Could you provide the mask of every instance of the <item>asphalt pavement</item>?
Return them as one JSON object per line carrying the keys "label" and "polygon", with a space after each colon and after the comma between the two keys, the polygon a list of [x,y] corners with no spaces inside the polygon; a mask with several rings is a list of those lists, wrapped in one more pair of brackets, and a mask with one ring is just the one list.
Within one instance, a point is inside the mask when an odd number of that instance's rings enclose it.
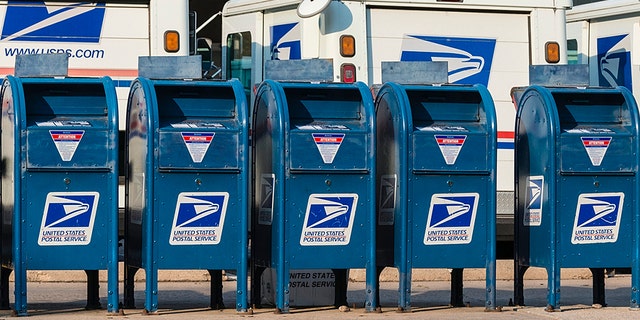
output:
{"label": "asphalt pavement", "polygon": [[[631,275],[624,274],[605,279],[607,307],[592,307],[592,279],[563,279],[561,283],[561,311],[546,312],[546,280],[525,280],[525,306],[514,307],[508,304],[513,295],[513,281],[501,280],[497,282],[497,304],[502,307],[500,312],[486,312],[484,306],[485,281],[464,281],[464,300],[467,306],[459,308],[449,308],[450,281],[424,281],[412,283],[411,312],[397,313],[398,282],[381,282],[380,298],[382,307],[380,312],[366,312],[362,306],[365,298],[365,282],[349,282],[348,298],[351,311],[343,312],[331,307],[293,308],[287,314],[276,314],[273,307],[250,309],[248,313],[239,313],[234,310],[236,281],[223,281],[223,294],[225,305],[229,308],[222,310],[208,309],[210,286],[209,282],[204,281],[172,282],[160,282],[158,295],[159,307],[157,314],[149,315],[143,313],[144,291],[144,282],[136,283],[136,309],[123,309],[121,315],[107,314],[106,310],[85,310],[86,300],[86,284],[82,282],[31,282],[27,283],[28,314],[30,318],[59,319],[147,319],[151,317],[161,319],[239,319],[244,318],[267,319],[412,319],[568,319],[602,319],[611,320],[640,319],[640,311],[629,309]],[[106,306],[106,283],[100,283],[101,304]],[[0,310],[0,319],[14,318],[11,310]],[[10,285],[10,302],[13,306],[13,281]],[[122,286],[120,286],[120,300],[122,300]]]}

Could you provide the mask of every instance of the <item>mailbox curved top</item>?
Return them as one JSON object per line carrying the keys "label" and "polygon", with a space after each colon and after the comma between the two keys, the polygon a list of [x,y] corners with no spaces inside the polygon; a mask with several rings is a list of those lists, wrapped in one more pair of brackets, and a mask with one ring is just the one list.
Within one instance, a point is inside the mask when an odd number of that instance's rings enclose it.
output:
{"label": "mailbox curved top", "polygon": [[[480,84],[472,85],[404,85],[393,82],[387,82],[380,89],[376,98],[376,103],[383,99],[396,99],[396,103],[389,106],[397,109],[394,113],[400,115],[399,119],[403,119],[407,125],[420,120],[431,124],[439,122],[478,122],[488,132],[495,132],[497,124],[495,106],[490,93],[486,87]],[[428,114],[417,115],[425,119],[414,119],[414,114],[421,111],[411,104],[422,104]]]}
{"label": "mailbox curved top", "polygon": [[[266,80],[261,83],[257,91],[253,117],[254,133],[258,140],[268,134],[273,142],[273,165],[284,163],[287,170],[352,170],[373,171],[375,152],[375,128],[374,121],[375,114],[372,95],[368,87],[360,81],[352,84],[336,83],[317,83],[283,82]],[[339,149],[342,153],[318,156],[314,148],[322,149],[325,143],[342,144]],[[362,134],[366,136],[361,140],[355,139],[354,145],[350,145],[350,136]],[[348,150],[362,151],[352,156]]]}
{"label": "mailbox curved top", "polygon": [[[163,115],[157,114],[159,105],[164,109],[165,117],[183,121],[185,125],[204,121],[199,118],[233,118],[241,127],[246,127],[248,120],[248,110],[246,96],[241,83],[236,79],[221,81],[206,80],[202,81],[193,81],[162,79],[150,79],[142,77],[137,77],[132,84],[130,92],[129,100],[139,89],[145,98],[146,109],[152,112],[149,116],[153,121],[149,122],[150,128],[156,128],[160,123],[156,123]],[[129,104],[128,108],[133,107]]]}
{"label": "mailbox curved top", "polygon": [[13,93],[8,103],[12,105],[15,117],[11,119],[17,127],[23,129],[28,125],[45,126],[49,124],[54,124],[59,127],[75,127],[79,125],[76,121],[65,120],[77,117],[84,118],[101,118],[100,125],[109,129],[118,127],[117,99],[113,82],[110,77],[94,78],[26,78],[7,76],[4,81],[3,90],[9,90]]}
{"label": "mailbox curved top", "polygon": [[[248,108],[245,92],[240,82],[236,79],[225,81],[214,81],[210,80],[194,81],[159,79],[152,80],[144,77],[138,77],[133,82],[130,89],[127,114],[127,139],[129,144],[136,143],[136,139],[141,139],[146,147],[145,156],[149,164],[154,164],[150,169],[161,164],[154,160],[154,151],[161,143],[162,132],[174,133],[214,131],[237,131],[238,141],[234,141],[235,146],[239,147],[248,148]],[[210,162],[197,159],[196,164],[187,167],[201,167],[206,168]],[[175,163],[176,159],[167,159],[166,167],[176,167],[181,165]],[[249,153],[247,148],[242,155]],[[237,152],[234,148],[233,153]]]}
{"label": "mailbox curved top", "polygon": [[[516,119],[516,159],[519,152],[525,152],[524,147],[542,160],[551,171],[559,170],[563,172],[616,172],[634,172],[638,170],[637,156],[629,157],[638,153],[638,128],[639,116],[636,102],[629,90],[623,87],[608,88],[546,87],[534,85],[526,88],[518,100]],[[528,157],[524,153],[521,157]]]}
{"label": "mailbox curved top", "polygon": [[[497,120],[493,99],[484,85],[403,85],[393,82],[387,82],[380,89],[376,97],[376,106],[378,113],[382,107],[387,109],[393,121],[393,135],[397,141],[398,147],[407,151],[400,150],[401,158],[405,154],[412,154],[412,159],[400,160],[408,164],[403,167],[421,171],[485,171],[496,172]],[[442,150],[449,149],[450,146],[460,152],[473,152],[469,158],[461,154],[455,157]],[[477,147],[472,150],[460,149],[465,140],[474,141],[473,145]],[[476,161],[474,154],[487,154],[486,163]],[[432,156],[443,151],[443,157]],[[379,124],[387,120],[378,119]],[[421,161],[422,157],[430,161]]]}
{"label": "mailbox curved top", "polygon": [[[632,94],[627,88],[619,86],[614,88],[596,87],[581,88],[577,87],[548,87],[533,85],[524,89],[518,100],[516,120],[526,116],[522,113],[531,108],[533,104],[540,104],[549,119],[555,118],[562,123],[558,124],[551,123],[547,125],[571,129],[571,125],[577,126],[581,123],[618,123],[634,131],[639,130],[633,128],[638,121],[639,117],[637,109],[637,104]],[[537,100],[531,99],[538,96]]]}

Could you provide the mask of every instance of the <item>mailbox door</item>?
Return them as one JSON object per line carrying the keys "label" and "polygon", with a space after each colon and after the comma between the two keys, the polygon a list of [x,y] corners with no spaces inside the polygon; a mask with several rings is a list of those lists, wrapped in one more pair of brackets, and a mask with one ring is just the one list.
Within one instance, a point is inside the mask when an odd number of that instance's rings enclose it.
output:
{"label": "mailbox door", "polygon": [[413,175],[409,190],[409,197],[413,200],[409,206],[411,241],[411,251],[414,267],[460,268],[475,267],[486,267],[487,240],[491,239],[488,234],[487,216],[493,214],[494,210],[489,204],[488,200],[492,189],[489,176],[448,175]]}
{"label": "mailbox door", "polygon": [[369,176],[342,174],[320,174],[318,175],[299,175],[290,179],[290,186],[286,186],[287,200],[285,209],[288,214],[285,229],[285,240],[287,256],[291,268],[352,268],[363,267],[367,261],[367,252],[371,237],[369,230],[371,216],[368,184],[372,182]]}
{"label": "mailbox door", "polygon": [[631,265],[631,257],[633,241],[632,227],[634,212],[634,205],[633,196],[635,192],[634,175],[613,176],[601,175],[599,176],[560,176],[558,198],[560,209],[558,213],[560,226],[559,230],[560,248],[560,259],[562,267],[581,267],[600,268],[627,267]]}
{"label": "mailbox door", "polygon": [[24,190],[32,190],[29,201],[25,204],[24,219],[29,222],[25,225],[24,244],[24,252],[27,269],[43,270],[76,270],[80,269],[89,270],[105,269],[109,260],[110,233],[108,226],[114,223],[113,219],[117,218],[111,205],[111,191],[109,187],[114,182],[108,173],[78,174],[71,174],[63,172],[47,172],[46,179],[42,179],[43,173],[35,174],[25,172]]}
{"label": "mailbox door", "polygon": [[156,181],[159,186],[172,186],[168,188],[156,188],[157,204],[155,231],[156,247],[159,253],[157,264],[159,269],[235,269],[240,259],[238,245],[245,234],[240,225],[242,209],[241,197],[244,189],[237,184],[237,173],[217,173],[185,172],[183,173],[157,174]]}

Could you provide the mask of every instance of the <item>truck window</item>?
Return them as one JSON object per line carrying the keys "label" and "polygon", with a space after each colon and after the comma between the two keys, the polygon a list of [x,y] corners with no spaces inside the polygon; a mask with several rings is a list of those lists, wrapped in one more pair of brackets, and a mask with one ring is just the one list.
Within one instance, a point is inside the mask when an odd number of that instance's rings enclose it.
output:
{"label": "truck window", "polygon": [[252,54],[251,47],[252,41],[250,32],[242,32],[228,35],[227,40],[227,46],[228,50],[227,54],[226,73],[228,78],[236,78],[240,80],[249,99],[251,96],[251,72]]}
{"label": "truck window", "polygon": [[579,64],[578,47],[577,40],[575,39],[568,39],[567,42],[567,58],[568,64]]}

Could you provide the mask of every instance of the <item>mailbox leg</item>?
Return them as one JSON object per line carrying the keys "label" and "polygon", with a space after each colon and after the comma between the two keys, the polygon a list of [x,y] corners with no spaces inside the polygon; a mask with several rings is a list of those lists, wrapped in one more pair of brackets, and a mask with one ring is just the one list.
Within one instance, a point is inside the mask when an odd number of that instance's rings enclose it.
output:
{"label": "mailbox leg", "polygon": [[606,306],[605,297],[605,283],[604,268],[589,268],[592,273],[593,293],[593,305],[599,305],[604,307]]}
{"label": "mailbox leg", "polygon": [[154,262],[154,266],[149,267],[145,268],[145,308],[144,313],[149,314],[153,314],[157,313],[158,309],[158,269]]}
{"label": "mailbox leg", "polygon": [[99,295],[99,275],[98,270],[85,270],[87,277],[87,303],[85,309],[89,310],[100,309],[101,307]]}
{"label": "mailbox leg", "polygon": [[290,285],[290,269],[282,263],[281,263],[279,268],[275,268],[276,274],[276,280],[275,289],[276,297],[275,301],[277,314],[282,313],[288,313],[290,308],[290,295],[289,291]]}
{"label": "mailbox leg", "polygon": [[632,268],[631,287],[632,290],[630,308],[637,311],[640,307],[640,262],[636,258]]}
{"label": "mailbox leg", "polygon": [[223,287],[222,282],[222,270],[207,270],[210,275],[211,279],[210,298],[210,308],[214,310],[218,310],[225,309],[222,292]]}
{"label": "mailbox leg", "polygon": [[335,284],[334,288],[335,290],[334,301],[334,305],[337,309],[342,306],[348,306],[347,295],[347,269],[332,269],[335,276]]}
{"label": "mailbox leg", "polygon": [[134,296],[135,290],[135,275],[139,269],[138,267],[125,266],[124,271],[124,308],[131,309],[135,309],[135,300]]}
{"label": "mailbox leg", "polygon": [[[379,303],[377,299],[378,295],[378,291],[379,283],[377,276],[377,271],[375,266],[371,267],[369,265],[366,269],[366,285],[365,292],[366,296],[365,307],[366,312],[381,312],[381,309],[378,307]],[[375,258],[371,259],[375,262]]]}
{"label": "mailbox leg", "polygon": [[107,313],[112,314],[124,315],[123,311],[120,304],[119,297],[119,282],[118,277],[119,271],[117,251],[117,246],[112,252],[112,259],[109,263],[109,267],[107,271]]}
{"label": "mailbox leg", "polygon": [[496,261],[494,255],[494,259],[489,259],[487,268],[486,269],[486,290],[485,311],[495,311],[499,310],[496,304]]}
{"label": "mailbox leg", "polygon": [[514,301],[513,301],[516,306],[525,306],[524,299],[524,275],[528,268],[528,266],[524,266],[519,264],[517,259],[515,260],[514,275]]}
{"label": "mailbox leg", "polygon": [[2,267],[0,271],[0,309],[5,310],[10,310],[9,297],[9,280],[12,269]]}
{"label": "mailbox leg", "polygon": [[560,311],[560,270],[555,263],[551,263],[553,264],[547,269],[548,281],[548,304],[545,310],[550,312],[555,311]]}
{"label": "mailbox leg", "polygon": [[252,312],[248,308],[248,295],[247,291],[248,287],[247,280],[247,264],[248,256],[243,253],[243,258],[236,271],[236,311],[241,313]]}
{"label": "mailbox leg", "polygon": [[450,305],[454,307],[460,307],[464,306],[463,297],[463,268],[456,268],[451,270],[451,294]]}
{"label": "mailbox leg", "polygon": [[[16,261],[19,259],[15,259],[16,266],[21,266],[15,268],[14,279],[15,292],[14,297],[14,307],[16,315],[21,316],[27,316],[27,286],[26,284],[27,272],[26,268],[22,265],[22,261]],[[15,258],[15,252],[14,255]]]}
{"label": "mailbox leg", "polygon": [[[633,245],[631,271],[631,290],[630,309],[636,311],[640,310],[640,244],[636,235],[635,241],[633,241]],[[640,222],[638,218],[634,219],[633,234],[637,235],[640,231]]]}
{"label": "mailbox leg", "polygon": [[411,302],[410,298],[411,294],[411,284],[412,272],[411,268],[406,268],[409,270],[399,270],[399,301],[398,312],[411,311]]}

